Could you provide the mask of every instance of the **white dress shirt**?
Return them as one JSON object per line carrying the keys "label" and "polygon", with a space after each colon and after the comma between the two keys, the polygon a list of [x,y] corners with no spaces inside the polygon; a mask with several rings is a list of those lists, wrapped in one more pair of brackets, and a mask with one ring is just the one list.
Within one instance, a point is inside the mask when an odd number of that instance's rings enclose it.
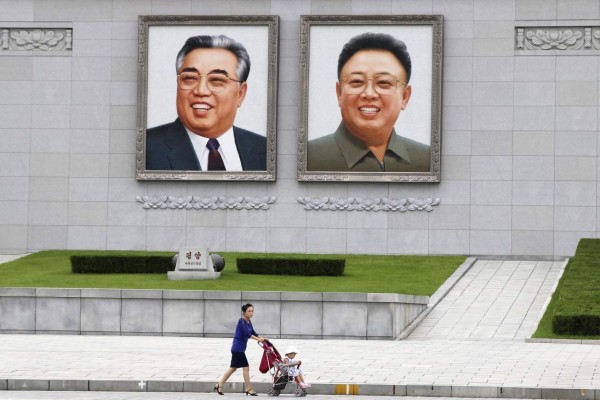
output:
{"label": "white dress shirt", "polygon": [[[241,171],[243,170],[240,157],[235,142],[234,132],[232,127],[217,138],[219,144],[219,148],[218,150],[222,158],[227,171]],[[201,168],[204,172],[208,170],[208,156],[210,151],[206,146],[209,139],[205,137],[195,134],[186,128],[188,134],[193,145],[195,152],[200,163]]]}

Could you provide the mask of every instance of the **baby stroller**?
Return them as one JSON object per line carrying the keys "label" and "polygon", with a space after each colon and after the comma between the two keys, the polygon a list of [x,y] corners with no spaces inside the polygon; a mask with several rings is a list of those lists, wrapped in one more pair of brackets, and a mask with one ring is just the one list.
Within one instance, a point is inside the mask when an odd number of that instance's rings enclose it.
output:
{"label": "baby stroller", "polygon": [[[258,343],[263,349],[263,354],[259,368],[259,371],[264,374],[268,372],[272,375],[273,386],[266,392],[270,396],[278,396],[288,383],[292,382],[296,383],[293,377],[288,376],[288,367],[283,362],[283,360],[280,354],[274,346],[274,345],[267,340]],[[296,384],[296,387],[293,392],[295,397],[303,397],[307,395],[307,391]]]}

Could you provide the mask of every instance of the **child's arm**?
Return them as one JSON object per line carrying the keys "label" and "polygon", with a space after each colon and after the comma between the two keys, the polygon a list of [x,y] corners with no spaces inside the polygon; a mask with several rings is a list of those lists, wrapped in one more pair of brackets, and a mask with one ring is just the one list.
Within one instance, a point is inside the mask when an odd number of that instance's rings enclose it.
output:
{"label": "child's arm", "polygon": [[284,361],[284,366],[289,366],[287,367],[298,365],[302,364],[301,363],[301,361],[296,361],[290,360],[290,359],[286,357],[283,361]]}

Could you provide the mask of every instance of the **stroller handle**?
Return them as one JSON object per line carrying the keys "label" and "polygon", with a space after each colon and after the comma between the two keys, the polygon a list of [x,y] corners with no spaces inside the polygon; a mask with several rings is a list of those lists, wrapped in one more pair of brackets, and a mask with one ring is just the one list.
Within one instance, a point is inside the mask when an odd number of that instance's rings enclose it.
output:
{"label": "stroller handle", "polygon": [[265,343],[271,347],[273,347],[272,343],[268,340],[266,339],[262,342],[257,342],[260,347],[263,348],[264,348],[264,344],[262,343],[267,342]]}

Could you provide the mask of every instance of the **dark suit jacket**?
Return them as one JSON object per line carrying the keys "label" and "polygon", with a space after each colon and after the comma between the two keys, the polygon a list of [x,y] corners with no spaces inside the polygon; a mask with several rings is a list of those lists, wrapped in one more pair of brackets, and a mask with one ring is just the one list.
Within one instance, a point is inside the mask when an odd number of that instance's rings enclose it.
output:
{"label": "dark suit jacket", "polygon": [[[191,141],[181,121],[177,118],[174,122],[156,127],[147,130],[146,139],[146,170],[170,170],[197,171],[201,170],[200,164],[195,152]],[[243,171],[266,171],[266,137],[234,126],[233,129],[236,146],[241,160]]]}

